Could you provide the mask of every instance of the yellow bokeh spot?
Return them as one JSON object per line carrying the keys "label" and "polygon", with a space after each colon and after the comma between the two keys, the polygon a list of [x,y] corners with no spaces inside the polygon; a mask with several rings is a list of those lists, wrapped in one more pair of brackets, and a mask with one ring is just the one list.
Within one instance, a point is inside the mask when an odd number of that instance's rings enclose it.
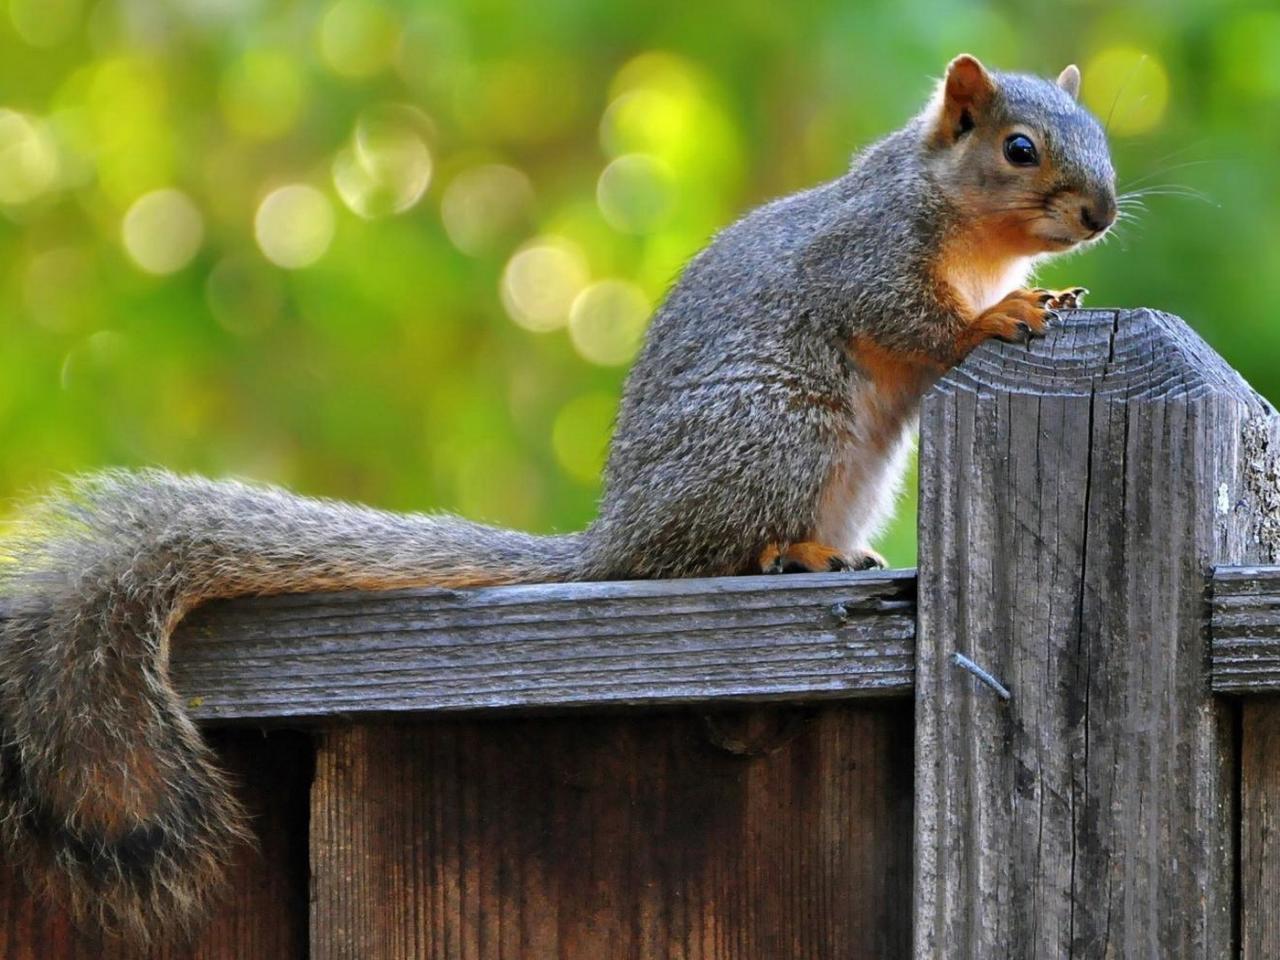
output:
{"label": "yellow bokeh spot", "polygon": [[424,138],[430,123],[424,114],[410,106],[389,105],[364,111],[357,121],[350,145],[338,153],[332,166],[335,187],[343,201],[352,211],[365,218],[396,214],[411,208],[420,200],[431,179],[433,162]]}
{"label": "yellow bokeh spot", "polygon": [[338,0],[326,13],[321,23],[319,37],[320,52],[326,64],[339,75],[355,79],[370,77],[380,72],[391,63],[399,43],[400,27],[395,15],[386,7],[375,0]]}
{"label": "yellow bokeh spot", "polygon": [[665,162],[647,154],[638,153],[622,155],[607,165],[597,182],[597,202],[602,215],[609,224],[619,231],[637,234],[649,233],[662,225],[668,218],[674,204],[675,186],[673,175]]}
{"label": "yellow bokeh spot", "polygon": [[534,193],[528,177],[521,170],[502,164],[484,164],[463,171],[450,182],[441,200],[441,215],[444,227],[451,241],[459,250],[472,255],[480,255],[524,221],[533,203]]}
{"label": "yellow bokeh spot", "polygon": [[610,87],[610,97],[616,98],[636,89],[661,90],[679,99],[694,99],[701,95],[705,82],[702,72],[690,61],[676,54],[661,49],[640,53],[621,67],[615,75]]}
{"label": "yellow bokeh spot", "polygon": [[131,259],[144,271],[159,275],[174,273],[189,264],[199,250],[204,234],[203,218],[194,203],[181,191],[174,189],[161,189],[144,195],[132,204],[123,219],[121,233],[124,246]]}
{"label": "yellow bokeh spot", "polygon": [[603,365],[615,365],[625,363],[633,357],[641,341],[651,307],[648,299],[642,290],[634,284],[619,280],[604,280],[587,287],[575,298],[570,312],[569,329],[571,341],[580,354],[589,361]]}
{"label": "yellow bokeh spot", "polygon": [[555,419],[552,431],[552,444],[558,463],[569,476],[583,484],[594,484],[599,478],[607,456],[608,441],[616,411],[617,398],[611,393],[591,393],[574,398],[560,410]]}
{"label": "yellow bokeh spot", "polygon": [[274,264],[287,269],[296,269],[308,266],[319,260],[329,248],[335,232],[335,223],[332,205],[325,195],[313,187],[303,184],[290,184],[274,190],[264,198],[255,215],[255,237],[264,256]]}
{"label": "yellow bokeh spot", "polygon": [[571,305],[590,278],[585,257],[576,245],[561,237],[540,237],[526,244],[511,257],[504,270],[501,282],[501,297],[508,314],[518,325],[536,332],[545,332],[561,327],[567,322]]}
{"label": "yellow bokeh spot", "polygon": [[615,156],[630,152],[643,152],[666,157],[683,154],[688,138],[694,136],[702,106],[699,101],[667,90],[646,88],[627,92],[613,101],[607,109],[601,124],[602,143],[607,152]]}
{"label": "yellow bokeh spot", "polygon": [[1144,133],[1157,127],[1165,115],[1169,96],[1168,75],[1162,63],[1154,56],[1135,47],[1119,46],[1103,50],[1091,59],[1083,71],[1082,95],[1086,104],[1105,125],[1111,134],[1130,135]]}
{"label": "yellow bokeh spot", "polygon": [[305,100],[305,81],[295,59],[282,50],[258,49],[247,52],[230,66],[222,77],[220,88],[220,103],[228,125],[239,134],[253,139],[270,139],[288,132],[296,123]]}
{"label": "yellow bokeh spot", "polygon": [[174,126],[168,119],[165,92],[170,86],[158,64],[137,58],[122,57],[105,61],[95,67],[87,91],[86,101],[91,142],[102,190],[113,203],[124,208],[140,194],[174,181],[175,149],[173,136]]}
{"label": "yellow bokeh spot", "polygon": [[51,135],[43,122],[11,110],[0,109],[0,203],[14,205],[30,202],[40,196],[55,183],[59,172],[59,157]]}
{"label": "yellow bokeh spot", "polygon": [[627,154],[645,154],[663,162],[679,182],[703,182],[718,192],[731,188],[742,174],[741,140],[730,116],[701,70],[691,62],[666,52],[652,51],[634,58],[620,69],[611,85],[611,101],[600,123],[600,139],[605,152],[616,159]]}

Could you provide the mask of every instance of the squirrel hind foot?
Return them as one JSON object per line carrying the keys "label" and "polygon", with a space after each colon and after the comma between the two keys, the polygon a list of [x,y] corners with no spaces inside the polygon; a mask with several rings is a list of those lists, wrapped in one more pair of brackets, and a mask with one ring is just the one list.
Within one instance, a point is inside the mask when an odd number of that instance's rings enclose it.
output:
{"label": "squirrel hind foot", "polygon": [[883,555],[868,547],[860,547],[850,559],[852,569],[856,571],[864,571],[876,569],[888,569],[890,565]]}
{"label": "squirrel hind foot", "polygon": [[833,572],[868,569],[870,565],[862,565],[868,558],[867,554],[883,562],[879,555],[869,551],[850,557],[836,549],[813,541],[802,541],[794,543],[768,545],[759,555],[758,562],[760,572],[768,574],[819,572]]}

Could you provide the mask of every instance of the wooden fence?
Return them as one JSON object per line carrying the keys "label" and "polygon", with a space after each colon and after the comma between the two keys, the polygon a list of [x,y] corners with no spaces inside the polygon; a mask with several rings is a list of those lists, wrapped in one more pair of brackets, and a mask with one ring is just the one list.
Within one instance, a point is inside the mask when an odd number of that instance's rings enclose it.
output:
{"label": "wooden fence", "polygon": [[[1148,311],[1076,311],[1043,343],[982,348],[928,397],[922,417],[919,571],[286,597],[208,605],[181,627],[172,671],[255,810],[262,851],[241,856],[228,904],[194,945],[155,951],[159,957],[441,960],[824,960],[828,958],[1280,958],[1280,698],[1280,597],[1280,538],[1280,424],[1273,409],[1176,318]],[[0,960],[125,956],[80,934],[0,871]]]}

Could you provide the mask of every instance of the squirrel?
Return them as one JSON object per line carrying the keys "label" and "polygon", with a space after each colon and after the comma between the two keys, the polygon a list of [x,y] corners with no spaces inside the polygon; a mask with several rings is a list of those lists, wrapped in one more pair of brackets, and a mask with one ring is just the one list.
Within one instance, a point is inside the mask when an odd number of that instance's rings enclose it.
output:
{"label": "squirrel", "polygon": [[229,854],[248,833],[246,817],[168,678],[169,634],[188,610],[209,599],[297,592],[859,569],[885,565],[869,544],[894,507],[924,392],[988,338],[1026,344],[1085,291],[1027,288],[1029,271],[1041,258],[1095,242],[1116,218],[1115,180],[1104,130],[1078,102],[1080,72],[1070,65],[1054,80],[989,70],[972,56],[954,58],[926,107],[905,126],[855,155],[847,172],[830,182],[762,206],[718,234],[688,265],[656,312],[625,386],[605,471],[599,516],[584,532],[542,536],[500,529],[446,515],[401,515],[234,481],[214,481],[159,471],[112,471],[75,479],[29,508],[0,549],[0,849],[28,875],[69,902],[80,919],[140,943],[191,928],[218,890]]}

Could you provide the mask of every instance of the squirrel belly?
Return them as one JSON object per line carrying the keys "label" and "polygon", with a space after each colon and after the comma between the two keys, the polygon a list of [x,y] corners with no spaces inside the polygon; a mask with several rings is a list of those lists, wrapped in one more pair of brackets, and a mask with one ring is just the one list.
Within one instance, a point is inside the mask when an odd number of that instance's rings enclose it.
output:
{"label": "squirrel belly", "polygon": [[890,385],[870,380],[860,386],[860,392],[870,395],[854,397],[854,406],[863,411],[837,450],[832,469],[820,493],[812,536],[805,539],[832,546],[850,559],[870,552],[870,547],[892,515],[901,490],[913,446],[919,401],[934,378],[927,370],[899,373],[901,379]]}
{"label": "squirrel belly", "polygon": [[197,920],[219,884],[229,853],[246,834],[244,816],[167,677],[170,631],[190,608],[208,599],[305,591],[492,584],[581,579],[581,535],[538,537],[445,516],[401,515],[341,503],[303,498],[275,489],[150,472],[111,472],[79,479],[32,508],[6,540],[0,579],[0,834],[21,867],[71,904],[78,917],[139,942]]}

